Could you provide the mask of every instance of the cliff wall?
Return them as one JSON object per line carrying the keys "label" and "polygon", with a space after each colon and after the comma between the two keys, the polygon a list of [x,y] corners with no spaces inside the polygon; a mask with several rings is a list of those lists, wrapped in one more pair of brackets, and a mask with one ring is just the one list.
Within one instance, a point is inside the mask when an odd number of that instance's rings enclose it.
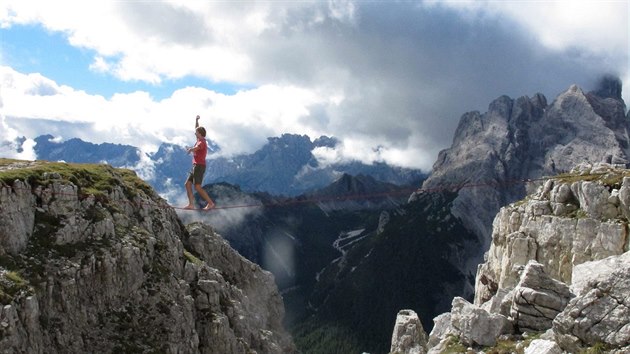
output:
{"label": "cliff wall", "polygon": [[271,274],[240,256],[206,224],[192,224],[185,228],[174,211],[131,171],[114,169],[106,165],[74,165],[55,163],[0,160],[0,333],[0,353],[158,352],[171,353],[282,353],[295,351],[291,338],[282,327],[284,308]]}

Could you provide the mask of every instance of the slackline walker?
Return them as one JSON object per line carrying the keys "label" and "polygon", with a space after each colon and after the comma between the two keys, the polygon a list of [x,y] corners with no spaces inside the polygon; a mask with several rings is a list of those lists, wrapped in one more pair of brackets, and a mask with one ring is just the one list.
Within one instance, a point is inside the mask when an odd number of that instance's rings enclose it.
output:
{"label": "slackline walker", "polygon": [[202,210],[210,210],[215,208],[215,204],[205,191],[201,186],[206,167],[207,143],[205,139],[206,135],[206,131],[204,127],[199,126],[200,115],[197,115],[195,121],[195,130],[196,142],[193,146],[186,149],[188,154],[192,154],[192,167],[185,183],[185,186],[189,203],[181,209],[190,210],[195,210],[195,202],[192,189],[193,184],[198,194],[205,200],[207,204]]}

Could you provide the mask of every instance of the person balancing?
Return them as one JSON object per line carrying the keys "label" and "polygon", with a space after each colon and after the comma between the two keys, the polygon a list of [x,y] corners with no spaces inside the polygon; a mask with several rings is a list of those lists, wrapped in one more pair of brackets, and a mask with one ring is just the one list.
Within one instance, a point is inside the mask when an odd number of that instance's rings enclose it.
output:
{"label": "person balancing", "polygon": [[203,210],[210,210],[216,206],[205,190],[201,187],[206,167],[207,144],[205,139],[206,133],[205,127],[199,127],[199,121],[200,117],[198,114],[196,117],[195,129],[195,133],[197,140],[194,146],[187,148],[187,153],[192,155],[192,162],[193,164],[185,184],[189,203],[184,209],[195,209],[195,204],[192,187],[193,183],[197,192],[207,203]]}

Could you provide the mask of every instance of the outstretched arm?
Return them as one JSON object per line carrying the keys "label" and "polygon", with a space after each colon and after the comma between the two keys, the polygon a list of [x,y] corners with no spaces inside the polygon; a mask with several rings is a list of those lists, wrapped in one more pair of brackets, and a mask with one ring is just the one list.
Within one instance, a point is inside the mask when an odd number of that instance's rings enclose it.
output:
{"label": "outstretched arm", "polygon": [[[186,149],[189,154],[192,152],[196,151],[198,148],[197,144],[194,145],[196,146],[190,147]],[[199,126],[199,122],[200,116],[198,115],[196,117],[195,128],[196,130]]]}

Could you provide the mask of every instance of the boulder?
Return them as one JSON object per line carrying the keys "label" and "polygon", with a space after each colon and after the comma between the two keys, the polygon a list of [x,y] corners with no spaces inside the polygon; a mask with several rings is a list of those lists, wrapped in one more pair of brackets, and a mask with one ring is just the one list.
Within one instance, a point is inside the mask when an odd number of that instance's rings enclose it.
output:
{"label": "boulder", "polygon": [[596,268],[603,265],[615,264],[616,269],[608,275],[598,275],[597,271],[588,272],[593,276],[587,281],[579,281],[579,295],[570,301],[564,311],[559,314],[553,322],[553,329],[560,346],[565,350],[575,352],[587,347],[602,343],[610,348],[622,348],[630,346],[630,284],[630,258],[625,254],[614,258],[582,265],[582,271],[589,267]]}
{"label": "boulder", "polygon": [[524,354],[562,354],[563,352],[556,342],[548,340],[536,339],[531,342],[529,346],[525,350]]}
{"label": "boulder", "polygon": [[390,352],[398,354],[425,354],[427,351],[427,344],[428,338],[426,332],[425,332],[417,314],[412,310],[400,310],[397,316],[392,338],[392,340]]}
{"label": "boulder", "polygon": [[588,284],[611,276],[613,272],[619,269],[622,269],[630,264],[630,252],[627,252],[619,256],[613,256],[597,261],[588,262],[575,266],[573,271],[571,284],[570,288],[573,293],[579,296],[585,294],[590,288]]}
{"label": "boulder", "polygon": [[452,327],[451,322],[451,313],[447,312],[440,315],[434,318],[434,326],[429,336],[428,347],[432,348],[436,346],[443,340],[448,336],[452,334],[457,335],[456,330]]}
{"label": "boulder", "polygon": [[451,324],[455,331],[459,336],[462,343],[469,346],[492,346],[496,344],[496,339],[502,334],[508,334],[513,332],[513,328],[509,320],[504,316],[497,314],[492,314],[472,304],[460,297],[455,297],[452,303]]}
{"label": "boulder", "polygon": [[521,331],[543,331],[552,327],[552,321],[566,306],[572,296],[567,285],[551,278],[545,273],[542,265],[534,261],[530,261],[524,269],[520,282],[514,290],[512,306],[510,313],[516,327]]}

